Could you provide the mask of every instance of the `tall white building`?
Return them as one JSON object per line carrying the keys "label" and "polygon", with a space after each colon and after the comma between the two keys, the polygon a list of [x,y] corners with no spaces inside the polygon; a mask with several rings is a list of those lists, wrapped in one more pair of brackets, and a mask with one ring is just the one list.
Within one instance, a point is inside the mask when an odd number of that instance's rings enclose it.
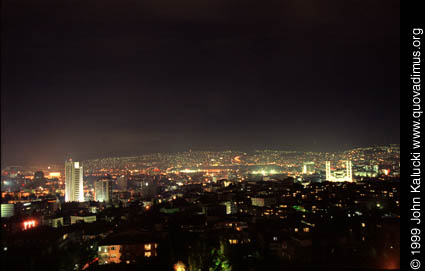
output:
{"label": "tall white building", "polygon": [[79,162],[74,162],[70,159],[65,162],[65,201],[68,202],[76,201],[77,202],[84,202],[83,185],[83,167],[79,166]]}
{"label": "tall white building", "polygon": [[331,168],[330,161],[326,161],[326,179],[327,181],[336,182],[353,182],[352,166],[352,162],[348,160],[346,161],[345,162],[345,169],[343,172],[342,170],[338,171],[331,171]]}

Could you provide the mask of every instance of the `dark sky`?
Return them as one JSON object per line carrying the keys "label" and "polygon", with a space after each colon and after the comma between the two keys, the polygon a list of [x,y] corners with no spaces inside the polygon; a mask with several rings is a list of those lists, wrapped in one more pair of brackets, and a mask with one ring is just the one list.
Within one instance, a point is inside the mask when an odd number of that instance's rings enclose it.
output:
{"label": "dark sky", "polygon": [[2,164],[44,163],[50,161],[63,161],[68,153],[78,160],[110,155],[128,155],[155,152],[171,152],[192,149],[244,149],[261,148],[332,151],[347,147],[377,144],[399,143],[400,127],[400,32],[399,1],[385,0],[366,1],[333,0],[329,1],[301,0],[284,1],[188,0],[60,0],[39,1],[2,0]]}

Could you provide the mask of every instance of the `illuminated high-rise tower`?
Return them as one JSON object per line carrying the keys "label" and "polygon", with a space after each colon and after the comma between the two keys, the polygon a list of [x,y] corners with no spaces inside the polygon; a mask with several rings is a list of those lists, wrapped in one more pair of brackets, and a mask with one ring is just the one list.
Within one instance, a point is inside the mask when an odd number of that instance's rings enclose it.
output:
{"label": "illuminated high-rise tower", "polygon": [[65,201],[68,202],[76,201],[77,202],[84,202],[83,185],[83,167],[80,167],[79,162],[73,162],[71,158],[65,162]]}
{"label": "illuminated high-rise tower", "polygon": [[331,170],[330,161],[326,161],[326,180],[330,181],[332,176],[331,174]]}
{"label": "illuminated high-rise tower", "polygon": [[349,160],[347,160],[346,163],[346,177],[347,181],[353,182],[351,181],[353,181],[352,178],[352,162]]}

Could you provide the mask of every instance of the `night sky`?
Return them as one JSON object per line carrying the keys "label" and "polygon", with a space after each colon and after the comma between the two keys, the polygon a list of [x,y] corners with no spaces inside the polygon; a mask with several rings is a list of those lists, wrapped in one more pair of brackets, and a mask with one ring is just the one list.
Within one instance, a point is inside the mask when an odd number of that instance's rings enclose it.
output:
{"label": "night sky", "polygon": [[329,151],[375,144],[399,143],[400,129],[400,33],[399,1],[386,0],[362,1],[326,1],[304,0],[281,1],[191,0],[60,0],[39,1],[2,0],[2,97],[2,165],[55,162],[63,162],[68,154],[77,160],[115,155],[125,155],[192,150],[250,150],[256,148],[296,150]]}

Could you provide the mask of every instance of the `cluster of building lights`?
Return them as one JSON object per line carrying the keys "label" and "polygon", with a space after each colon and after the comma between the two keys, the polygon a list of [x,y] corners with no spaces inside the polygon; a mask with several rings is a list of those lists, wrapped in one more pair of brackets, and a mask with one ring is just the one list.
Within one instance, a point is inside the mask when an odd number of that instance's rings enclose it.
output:
{"label": "cluster of building lights", "polygon": [[253,171],[252,174],[260,174],[264,176],[267,175],[273,175],[279,173],[275,170],[271,170],[267,171],[263,169],[258,171]]}
{"label": "cluster of building lights", "polygon": [[24,230],[31,229],[29,228],[34,228],[36,225],[36,221],[34,220],[27,220],[29,221],[24,221],[23,224]]}

